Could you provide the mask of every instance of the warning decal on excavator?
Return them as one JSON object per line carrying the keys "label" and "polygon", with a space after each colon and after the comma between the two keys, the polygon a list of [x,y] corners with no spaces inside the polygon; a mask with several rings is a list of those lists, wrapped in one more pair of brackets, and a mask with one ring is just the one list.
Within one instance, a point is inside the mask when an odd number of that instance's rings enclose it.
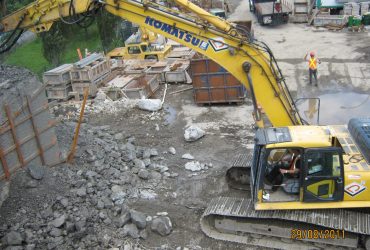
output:
{"label": "warning decal on excavator", "polygon": [[360,193],[365,190],[366,190],[366,186],[363,185],[356,182],[353,182],[349,184],[344,187],[344,191],[348,194],[352,196],[354,196]]}
{"label": "warning decal on excavator", "polygon": [[225,44],[223,39],[220,37],[216,38],[212,40],[209,40],[209,42],[214,50],[217,52],[223,50],[224,50],[228,48],[228,45]]}

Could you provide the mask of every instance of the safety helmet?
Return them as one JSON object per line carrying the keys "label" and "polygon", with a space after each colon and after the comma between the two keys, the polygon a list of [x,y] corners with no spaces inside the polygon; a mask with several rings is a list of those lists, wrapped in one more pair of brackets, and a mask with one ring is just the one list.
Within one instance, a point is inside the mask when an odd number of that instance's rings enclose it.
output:
{"label": "safety helmet", "polygon": [[316,54],[313,52],[314,51],[310,52],[310,56],[312,57]]}

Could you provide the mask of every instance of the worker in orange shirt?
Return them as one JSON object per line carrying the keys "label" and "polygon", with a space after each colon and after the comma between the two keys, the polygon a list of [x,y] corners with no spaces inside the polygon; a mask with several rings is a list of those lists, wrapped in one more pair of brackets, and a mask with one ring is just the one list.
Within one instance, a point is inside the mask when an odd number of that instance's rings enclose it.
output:
{"label": "worker in orange shirt", "polygon": [[305,54],[304,60],[308,61],[309,69],[309,83],[312,84],[312,76],[314,76],[315,80],[315,86],[318,86],[317,75],[317,64],[322,62],[316,57],[314,52],[310,52],[308,58],[308,53]]}

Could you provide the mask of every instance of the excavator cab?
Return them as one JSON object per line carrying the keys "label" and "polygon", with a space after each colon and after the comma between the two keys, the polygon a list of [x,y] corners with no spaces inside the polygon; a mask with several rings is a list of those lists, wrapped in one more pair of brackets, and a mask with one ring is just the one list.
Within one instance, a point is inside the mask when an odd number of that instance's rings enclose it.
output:
{"label": "excavator cab", "polygon": [[313,203],[343,201],[344,191],[344,165],[342,156],[343,152],[342,148],[336,147],[303,147],[298,145],[295,141],[288,128],[259,129],[257,134],[260,138],[256,138],[257,144],[255,147],[254,162],[251,167],[251,187],[257,209],[266,209],[272,206],[276,209],[283,209],[291,203],[292,206],[300,206],[303,210],[306,204]]}

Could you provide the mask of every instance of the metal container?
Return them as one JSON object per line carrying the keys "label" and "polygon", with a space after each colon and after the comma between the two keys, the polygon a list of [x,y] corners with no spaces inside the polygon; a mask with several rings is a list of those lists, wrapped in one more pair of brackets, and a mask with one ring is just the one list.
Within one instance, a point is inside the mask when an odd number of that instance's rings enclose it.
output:
{"label": "metal container", "polygon": [[71,81],[70,72],[73,67],[72,64],[63,64],[63,65],[48,71],[43,74],[43,83],[47,85],[61,85],[61,84],[65,85],[70,83]]}
{"label": "metal container", "polygon": [[190,69],[193,82],[193,89],[194,99],[197,104],[226,103],[240,103],[244,101],[245,93],[245,89],[243,85],[232,75],[223,68],[213,61],[209,59],[197,59],[191,61],[191,65]]}
{"label": "metal container", "polygon": [[370,13],[368,14],[363,15],[362,22],[364,25],[370,25]]}
{"label": "metal container", "polygon": [[132,99],[139,99],[151,97],[158,89],[159,87],[159,76],[157,75],[141,75],[143,76],[136,77],[126,85],[123,89],[124,94],[129,98]]}

